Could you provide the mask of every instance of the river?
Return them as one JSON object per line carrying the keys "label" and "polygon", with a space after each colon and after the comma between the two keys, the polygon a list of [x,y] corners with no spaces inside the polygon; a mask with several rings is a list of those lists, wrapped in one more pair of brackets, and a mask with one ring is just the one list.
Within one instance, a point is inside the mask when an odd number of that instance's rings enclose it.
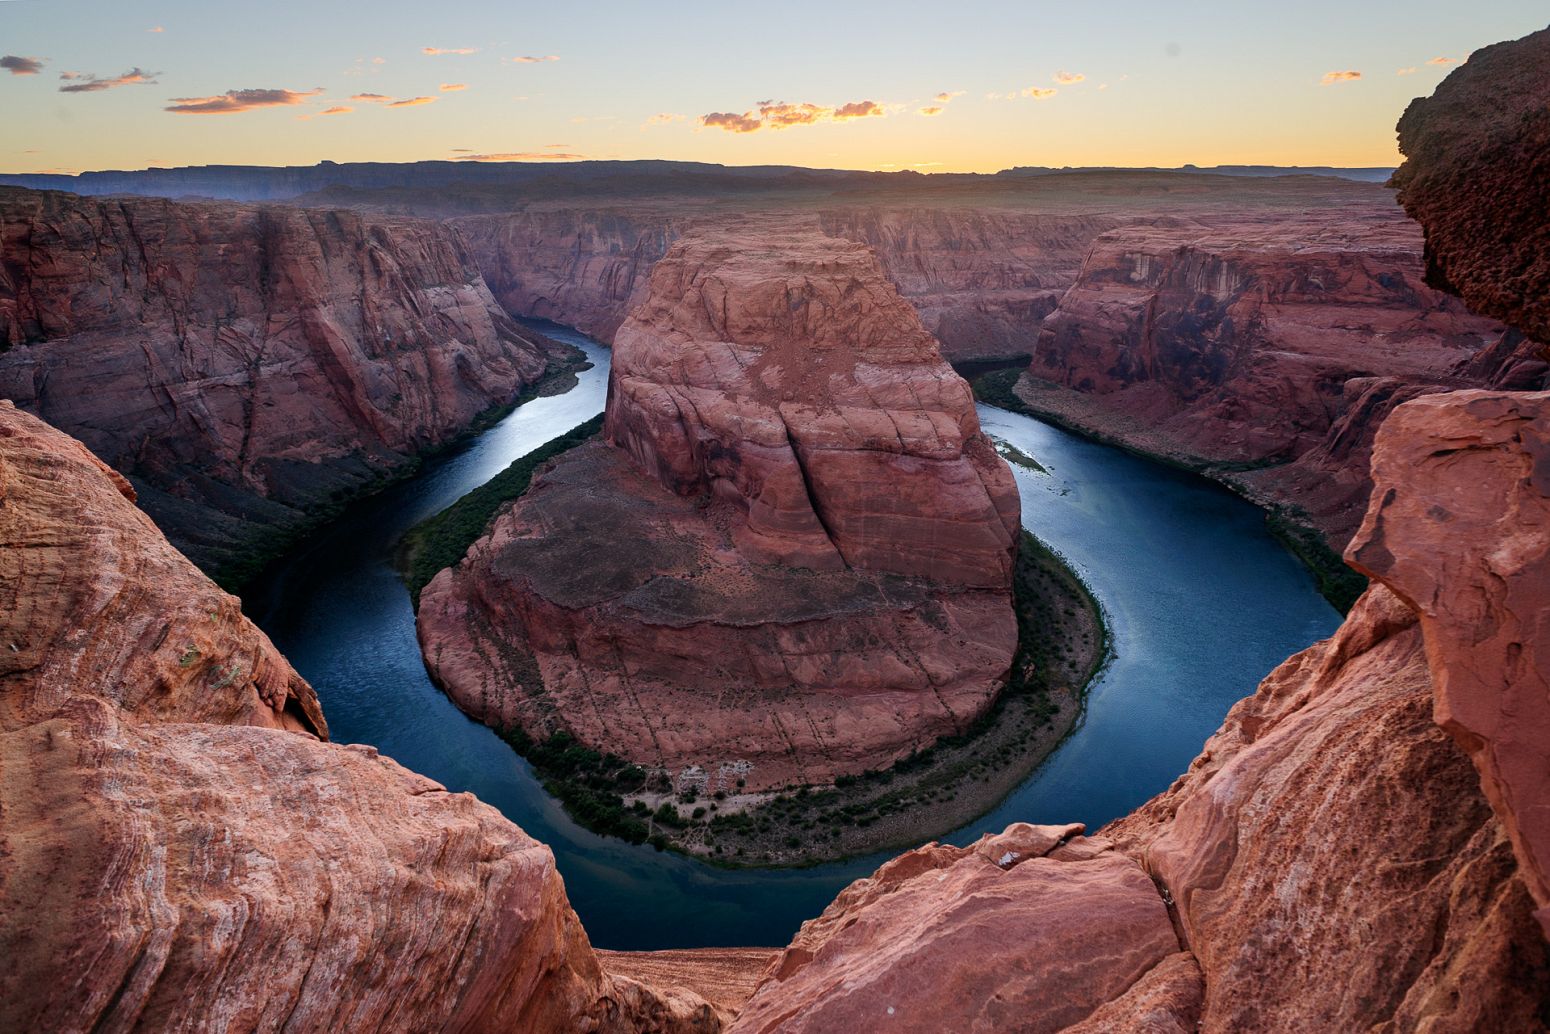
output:
{"label": "river", "polygon": [[[317,690],[335,741],[364,743],[457,791],[471,791],[552,848],[571,902],[596,946],[617,949],[785,944],[803,919],[817,915],[840,888],[896,852],[802,870],[721,870],[675,855],[593,834],[573,824],[504,741],[460,713],[429,680],[419,655],[410,600],[391,564],[392,547],[405,530],[484,482],[519,457],[602,411],[609,352],[568,328],[544,324],[544,333],[582,348],[594,365],[568,394],[531,401],[479,437],[431,461],[415,477],[355,506],[271,568],[243,597],[247,611]],[[1313,579],[1265,530],[1262,512],[1214,484],[1019,415],[981,405],[985,430],[1038,460],[1048,474],[1013,465],[1022,494],[1024,524],[1078,569],[1107,613],[1116,654],[1094,684],[1082,724],[1049,760],[990,814],[943,839],[961,843],[1014,821],[1104,823],[1170,785],[1231,707],[1281,660],[1335,630],[1340,617],[1317,593]]]}

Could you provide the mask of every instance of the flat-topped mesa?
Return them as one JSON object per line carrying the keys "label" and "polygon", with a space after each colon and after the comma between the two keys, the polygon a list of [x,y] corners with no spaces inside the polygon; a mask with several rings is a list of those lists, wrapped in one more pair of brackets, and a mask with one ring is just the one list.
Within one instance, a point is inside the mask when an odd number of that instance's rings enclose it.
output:
{"label": "flat-topped mesa", "polygon": [[708,792],[818,784],[890,764],[985,714],[1005,683],[1018,638],[1009,585],[1020,515],[1016,482],[979,427],[971,395],[865,247],[812,233],[771,236],[691,235],[676,243],[651,276],[649,296],[617,334],[604,441],[585,443],[543,471],[456,567],[442,572],[420,595],[419,630],[429,669],[461,708],[497,727],[520,726],[537,739],[564,730],[588,745],[666,772]]}
{"label": "flat-topped mesa", "polygon": [[1016,484],[979,427],[971,392],[943,361],[936,343],[863,245],[809,233],[749,236],[708,232],[683,238],[652,272],[649,295],[616,335],[605,435],[666,487],[682,496],[706,492],[738,504],[746,516],[733,538],[748,558],[827,571],[851,567],[986,587],[1009,586],[1019,519]]}

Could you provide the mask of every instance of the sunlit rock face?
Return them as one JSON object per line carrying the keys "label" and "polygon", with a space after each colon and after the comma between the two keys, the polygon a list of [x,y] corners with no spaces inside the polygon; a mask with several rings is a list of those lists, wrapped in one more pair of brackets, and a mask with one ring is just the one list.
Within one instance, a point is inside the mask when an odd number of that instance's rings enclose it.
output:
{"label": "sunlit rock face", "polygon": [[246,553],[305,523],[309,516],[406,465],[413,456],[464,431],[481,411],[507,402],[544,374],[551,346],[525,335],[495,303],[455,233],[436,223],[335,211],[147,199],[104,199],[0,188],[0,395],[78,436],[99,456],[133,480],[147,509],[179,547],[217,574],[240,567]]}
{"label": "sunlit rock face", "polygon": [[0,824],[0,1027],[6,1030],[351,1030],[714,1031],[726,1015],[688,992],[658,993],[644,983],[604,973],[567,901],[550,851],[469,794],[455,794],[364,747],[331,744],[313,691],[225,594],[175,551],[133,501],[132,488],[79,443],[7,403],[0,403]]}
{"label": "sunlit rock face", "polygon": [[1020,509],[1014,480],[979,428],[971,396],[865,247],[810,232],[759,237],[707,233],[683,238],[652,273],[650,294],[616,336],[604,439],[578,448],[544,471],[457,567],[442,573],[421,595],[419,625],[428,665],[453,698],[477,718],[543,735],[563,727],[586,742],[679,775],[698,774],[712,789],[820,783],[889,763],[984,713],[1003,683],[1017,640],[1009,588]]}

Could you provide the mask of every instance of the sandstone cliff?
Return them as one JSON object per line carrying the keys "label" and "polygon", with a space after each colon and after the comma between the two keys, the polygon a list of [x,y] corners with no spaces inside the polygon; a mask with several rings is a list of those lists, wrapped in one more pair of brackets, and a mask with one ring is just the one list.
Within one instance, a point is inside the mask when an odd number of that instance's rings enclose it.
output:
{"label": "sandstone cliff", "polygon": [[[888,1021],[905,1030],[1138,1031],[1345,1030],[1540,1030],[1550,1015],[1550,957],[1532,912],[1543,859],[1537,777],[1549,754],[1535,717],[1518,726],[1501,719],[1545,695],[1530,675],[1532,650],[1544,650],[1549,571],[1539,515],[1517,522],[1525,507],[1542,508],[1544,492],[1530,476],[1540,445],[1525,429],[1550,416],[1550,396],[1465,393],[1432,396],[1399,408],[1378,437],[1376,502],[1352,555],[1401,589],[1422,570],[1434,571],[1415,610],[1384,584],[1369,589],[1336,636],[1290,659],[1236,707],[1190,768],[1167,792],[1089,839],[1076,827],[1014,827],[969,849],[929,847],[901,857],[847,890],[774,963],[733,1029],[744,1031],[866,1029]],[[1466,752],[1433,719],[1434,700],[1439,721],[1483,761],[1485,792]],[[1430,566],[1407,558],[1435,548]],[[1471,548],[1447,547],[1456,529]],[[1487,614],[1498,633],[1480,639]]]}
{"label": "sandstone cliff", "polygon": [[650,295],[617,335],[604,436],[560,458],[492,527],[458,567],[442,572],[420,595],[419,631],[430,670],[464,709],[495,726],[518,724],[537,737],[565,728],[584,742],[714,790],[822,783],[889,763],[984,713],[1005,680],[1017,639],[1009,587],[1019,516],[1015,481],[979,428],[972,398],[865,248],[810,232],[782,237],[711,234],[685,236],[653,271]]}
{"label": "sandstone cliff", "polygon": [[0,401],[0,705],[0,1027],[9,1030],[716,1030],[723,1015],[688,991],[660,993],[637,981],[604,973],[568,903],[549,851],[468,794],[453,794],[364,747],[331,745],[313,692],[226,596],[179,555],[134,505],[128,485],[69,437]]}
{"label": "sandstone cliff", "polygon": [[250,571],[251,562],[321,510],[407,464],[415,455],[462,433],[481,411],[506,403],[544,374],[552,347],[528,337],[498,308],[455,234],[436,224],[346,212],[136,199],[90,200],[71,195],[3,189],[0,203],[0,395],[71,433],[136,484],[144,507],[176,543],[207,570],[233,580]]}
{"label": "sandstone cliff", "polygon": [[1472,315],[1456,300],[1424,285],[1419,228],[1396,212],[1334,222],[1325,216],[1205,225],[1189,219],[1106,232],[1096,240],[1074,285],[1045,323],[1037,354],[1019,393],[1033,405],[1152,453],[1215,472],[1267,505],[1297,507],[1339,549],[1350,536],[1366,508],[1372,436],[1393,407],[1422,393],[1508,381],[1510,387],[1537,386],[1542,376],[1511,362],[1520,336],[1497,323]]}
{"label": "sandstone cliff", "polygon": [[1477,50],[1439,86],[1432,97],[1414,100],[1398,125],[1401,149],[1408,159],[1392,179],[1406,210],[1426,227],[1427,277],[1439,287],[1459,294],[1476,310],[1508,322],[1536,341],[1550,342],[1550,220],[1545,216],[1550,200],[1550,28],[1524,38]]}

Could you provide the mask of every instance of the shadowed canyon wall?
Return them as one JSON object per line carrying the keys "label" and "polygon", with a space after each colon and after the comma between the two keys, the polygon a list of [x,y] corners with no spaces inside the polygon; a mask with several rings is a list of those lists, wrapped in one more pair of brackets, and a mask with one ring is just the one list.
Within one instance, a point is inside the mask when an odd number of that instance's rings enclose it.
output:
{"label": "shadowed canyon wall", "polygon": [[463,432],[481,411],[507,403],[543,375],[557,348],[523,333],[495,303],[455,235],[434,224],[329,211],[135,199],[89,200],[69,195],[0,189],[0,395],[73,434],[137,485],[143,505],[179,547],[212,573],[238,575],[319,511],[401,469],[418,454]]}

